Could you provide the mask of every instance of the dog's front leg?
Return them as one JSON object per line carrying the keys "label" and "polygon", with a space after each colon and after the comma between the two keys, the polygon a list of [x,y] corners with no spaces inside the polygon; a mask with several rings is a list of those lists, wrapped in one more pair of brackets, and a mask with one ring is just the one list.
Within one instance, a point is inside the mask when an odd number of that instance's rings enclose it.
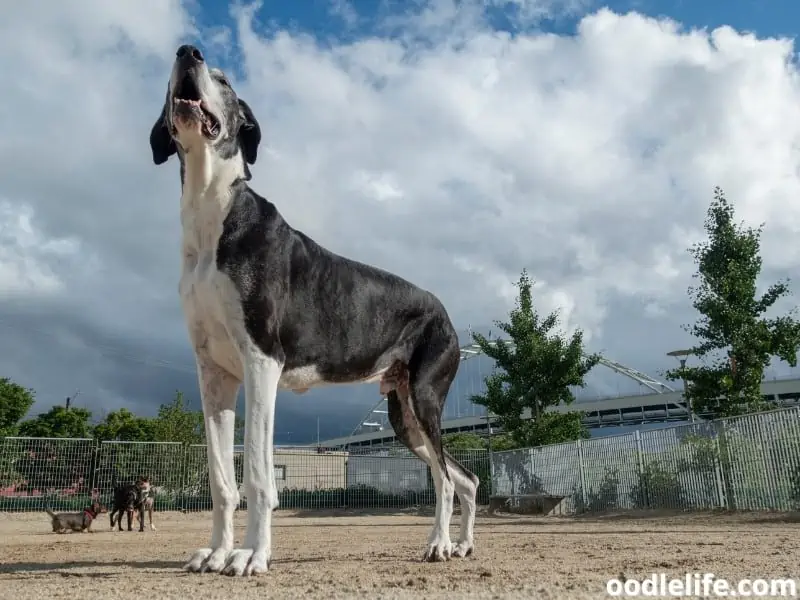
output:
{"label": "dog's front leg", "polygon": [[240,383],[238,379],[200,355],[197,363],[207,442],[208,473],[212,500],[212,532],[209,547],[198,549],[185,566],[185,570],[195,572],[219,572],[226,564],[234,546],[233,513],[239,501],[233,457],[234,425],[236,399]]}
{"label": "dog's front leg", "polygon": [[278,505],[278,498],[274,475],[273,447],[275,402],[279,379],[282,371],[283,357],[272,357],[266,355],[251,343],[246,345],[243,358],[246,407],[244,443],[244,469],[243,476],[244,490],[247,501],[247,529],[245,541],[242,548],[233,551],[223,572],[229,575],[253,575],[267,572],[271,556],[271,520],[273,511]]}

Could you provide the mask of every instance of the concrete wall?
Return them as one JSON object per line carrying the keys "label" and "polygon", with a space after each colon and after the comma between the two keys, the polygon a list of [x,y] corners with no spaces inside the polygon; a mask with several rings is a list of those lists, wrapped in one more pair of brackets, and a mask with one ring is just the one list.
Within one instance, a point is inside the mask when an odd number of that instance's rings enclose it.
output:
{"label": "concrete wall", "polygon": [[309,490],[342,488],[346,486],[348,452],[328,452],[319,454],[315,451],[305,451],[293,449],[287,450],[276,448],[274,457],[276,486],[279,491],[286,489],[300,489]]}

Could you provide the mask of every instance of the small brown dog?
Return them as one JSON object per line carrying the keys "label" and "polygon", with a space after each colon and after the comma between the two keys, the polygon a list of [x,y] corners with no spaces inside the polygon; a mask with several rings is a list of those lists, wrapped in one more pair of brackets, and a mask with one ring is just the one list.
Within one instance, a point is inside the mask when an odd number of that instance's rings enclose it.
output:
{"label": "small brown dog", "polygon": [[93,533],[91,529],[91,525],[98,515],[107,511],[106,507],[95,500],[91,505],[80,512],[70,513],[55,513],[46,506],[46,512],[51,518],[53,532],[58,533],[64,533],[68,530]]}

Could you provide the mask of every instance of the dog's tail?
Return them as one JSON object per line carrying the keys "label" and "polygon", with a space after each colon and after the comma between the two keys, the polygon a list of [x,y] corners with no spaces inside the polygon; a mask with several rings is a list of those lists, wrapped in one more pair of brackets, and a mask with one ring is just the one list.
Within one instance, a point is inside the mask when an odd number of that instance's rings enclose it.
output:
{"label": "dog's tail", "polygon": [[52,518],[57,516],[56,513],[53,512],[47,504],[45,507],[45,510],[50,517]]}

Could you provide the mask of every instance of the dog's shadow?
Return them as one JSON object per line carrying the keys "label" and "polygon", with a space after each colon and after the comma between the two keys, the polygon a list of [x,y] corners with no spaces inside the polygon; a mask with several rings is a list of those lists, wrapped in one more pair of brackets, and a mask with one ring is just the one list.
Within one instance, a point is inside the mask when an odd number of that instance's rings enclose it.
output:
{"label": "dog's shadow", "polygon": [[0,565],[0,574],[10,574],[28,572],[44,572],[48,571],[57,572],[64,576],[84,576],[89,577],[98,575],[94,573],[77,573],[68,571],[74,569],[96,567],[115,568],[124,567],[138,569],[161,570],[181,570],[186,561],[160,561],[126,562],[92,561],[74,561],[53,563],[41,562],[22,562],[12,563],[6,562]]}
{"label": "dog's shadow", "polygon": [[[40,562],[30,562],[6,563],[0,564],[0,574],[13,574],[50,572],[66,577],[84,577],[91,578],[115,576],[121,574],[117,571],[113,572],[75,572],[70,569],[91,568],[118,568],[122,567],[135,569],[159,571],[174,571],[191,575],[182,570],[187,561],[158,561],[124,562],[92,561],[87,560],[52,563]],[[329,559],[325,557],[308,557],[310,558],[278,559],[273,559],[270,564],[293,563],[302,563],[321,562]]]}

